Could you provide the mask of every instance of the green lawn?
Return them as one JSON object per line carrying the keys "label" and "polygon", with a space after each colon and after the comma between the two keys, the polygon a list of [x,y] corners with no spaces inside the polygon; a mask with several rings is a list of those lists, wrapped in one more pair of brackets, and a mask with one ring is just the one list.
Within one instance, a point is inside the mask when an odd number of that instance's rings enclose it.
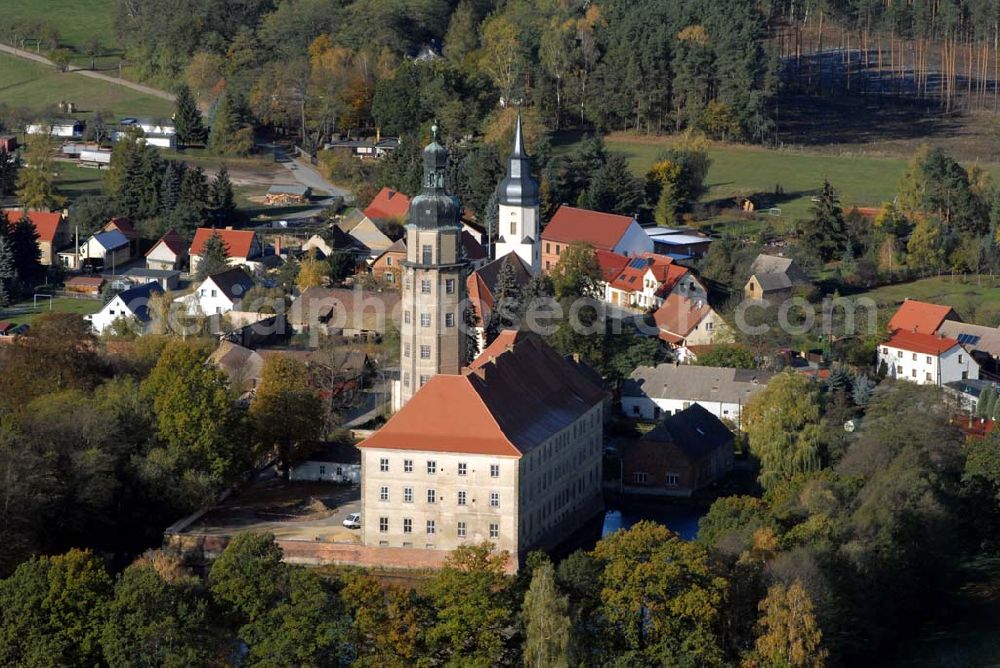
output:
{"label": "green lawn", "polygon": [[0,320],[17,324],[25,323],[30,324],[40,315],[52,312],[86,315],[96,313],[103,305],[102,300],[63,298],[53,298],[50,305],[49,300],[39,298],[37,311],[30,300],[12,306],[6,309],[0,309]]}
{"label": "green lawn", "polygon": [[115,39],[113,25],[116,4],[114,0],[3,0],[3,12],[5,20],[33,20],[54,25],[60,33],[60,41],[63,46],[71,48],[78,48],[91,37],[97,37],[106,48],[114,46]]}
{"label": "green lawn", "polygon": [[[776,186],[780,186],[785,195],[776,197],[775,206],[781,208],[781,220],[793,220],[807,215],[811,203],[810,198],[815,195],[826,177],[838,189],[843,206],[876,206],[893,198],[897,183],[907,163],[904,159],[848,156],[836,156],[798,151],[788,151],[738,145],[715,145],[710,151],[712,163],[707,180],[709,190],[703,201],[709,201],[761,193],[773,197]],[[670,144],[670,139],[634,138],[618,134],[606,139],[607,149],[626,155],[635,175],[644,175],[662,150]],[[1000,176],[1000,164],[980,164],[996,178]],[[557,145],[557,150],[565,150],[567,144]]]}
{"label": "green lawn", "polygon": [[982,277],[942,276],[893,285],[884,286],[868,292],[852,296],[852,298],[868,297],[874,299],[879,306],[895,310],[895,305],[908,298],[950,306],[967,322],[992,326],[998,325],[997,316],[1000,311],[1000,277],[980,276]]}
{"label": "green lawn", "polygon": [[72,162],[58,161],[56,165],[57,172],[56,185],[60,191],[68,200],[67,204],[71,204],[77,198],[84,195],[91,195],[100,194],[103,188],[103,176],[106,171],[93,168],[86,168]]}
{"label": "green lawn", "polygon": [[107,82],[91,79],[74,73],[60,73],[53,68],[5,54],[0,54],[0,100],[15,108],[26,108],[41,115],[54,114],[59,101],[70,101],[75,103],[80,111],[76,116],[88,116],[98,111],[113,117],[129,116],[168,117],[173,113],[173,106],[171,102]]}

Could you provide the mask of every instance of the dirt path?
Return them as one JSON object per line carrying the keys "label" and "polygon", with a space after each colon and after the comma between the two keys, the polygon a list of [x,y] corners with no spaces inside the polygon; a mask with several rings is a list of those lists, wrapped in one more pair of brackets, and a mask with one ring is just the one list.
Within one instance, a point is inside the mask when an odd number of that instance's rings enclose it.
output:
{"label": "dirt path", "polygon": [[[122,79],[98,72],[71,66],[68,71],[88,77],[128,88],[152,96],[171,101],[175,101],[176,97],[171,93],[142,84]],[[33,61],[47,66],[56,67],[54,63],[46,57],[4,44],[0,44],[0,51],[17,57]]]}

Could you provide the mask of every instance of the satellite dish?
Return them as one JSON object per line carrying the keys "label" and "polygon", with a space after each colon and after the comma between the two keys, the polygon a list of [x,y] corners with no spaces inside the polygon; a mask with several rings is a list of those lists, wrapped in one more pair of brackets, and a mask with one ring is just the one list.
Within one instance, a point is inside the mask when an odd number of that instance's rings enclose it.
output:
{"label": "satellite dish", "polygon": [[854,433],[860,424],[861,420],[859,419],[853,419],[847,420],[844,424],[844,431],[850,433]]}

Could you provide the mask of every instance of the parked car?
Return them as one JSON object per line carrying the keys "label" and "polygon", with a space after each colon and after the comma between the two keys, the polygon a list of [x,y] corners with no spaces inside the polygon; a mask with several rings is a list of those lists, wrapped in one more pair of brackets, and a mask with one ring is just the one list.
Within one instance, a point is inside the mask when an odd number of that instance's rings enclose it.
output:
{"label": "parked car", "polygon": [[352,513],[347,516],[343,522],[344,526],[351,529],[361,529],[361,513]]}

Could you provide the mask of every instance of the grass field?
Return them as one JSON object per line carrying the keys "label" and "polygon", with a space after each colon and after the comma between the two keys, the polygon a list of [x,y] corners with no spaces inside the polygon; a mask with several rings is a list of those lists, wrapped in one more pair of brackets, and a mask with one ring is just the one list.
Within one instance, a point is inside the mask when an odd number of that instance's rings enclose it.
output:
{"label": "grass field", "polygon": [[61,161],[57,163],[57,172],[56,185],[60,191],[67,199],[69,205],[79,196],[99,194],[103,187],[103,170],[82,167],[75,163]]}
{"label": "grass field", "polygon": [[37,311],[31,300],[14,305],[7,309],[0,309],[0,320],[17,324],[26,323],[30,325],[38,316],[50,313],[72,313],[82,315],[94,314],[102,307],[103,302],[99,300],[64,298],[53,298],[50,305],[48,299],[39,299]]}
{"label": "grass field", "polygon": [[60,40],[63,45],[72,48],[78,48],[89,38],[97,36],[105,47],[113,46],[114,33],[113,22],[115,4],[114,0],[3,0],[3,12],[6,20],[34,20],[54,25],[60,33]]}
{"label": "grass field", "polygon": [[[750,146],[716,144],[710,150],[712,164],[707,178],[708,192],[702,201],[707,202],[757,194],[767,195],[781,211],[781,220],[788,221],[807,216],[811,202],[826,177],[838,189],[844,209],[854,206],[875,206],[892,199],[906,163],[902,158],[832,155],[819,152],[768,149]],[[606,145],[609,150],[626,156],[635,174],[641,178],[655,161],[659,153],[672,144],[671,138],[645,138],[616,133],[606,137]],[[995,179],[1000,180],[1000,165],[993,163],[980,163]],[[556,151],[568,150],[574,142],[558,139],[553,143]],[[773,196],[776,186],[780,186],[785,195]]]}
{"label": "grass field", "polygon": [[58,72],[53,68],[5,54],[0,54],[0,99],[15,108],[25,108],[40,114],[53,112],[60,101],[70,101],[75,103],[80,111],[76,116],[88,116],[97,111],[115,117],[128,116],[169,117],[174,110],[171,102],[107,82],[92,79],[76,74]]}
{"label": "grass field", "polygon": [[894,309],[895,305],[908,298],[950,306],[967,322],[992,326],[997,326],[1000,322],[996,320],[1000,314],[1000,277],[981,276],[981,277],[942,276],[917,280],[902,284],[884,286],[871,291],[850,296],[854,298],[867,297],[873,299],[879,306]]}

